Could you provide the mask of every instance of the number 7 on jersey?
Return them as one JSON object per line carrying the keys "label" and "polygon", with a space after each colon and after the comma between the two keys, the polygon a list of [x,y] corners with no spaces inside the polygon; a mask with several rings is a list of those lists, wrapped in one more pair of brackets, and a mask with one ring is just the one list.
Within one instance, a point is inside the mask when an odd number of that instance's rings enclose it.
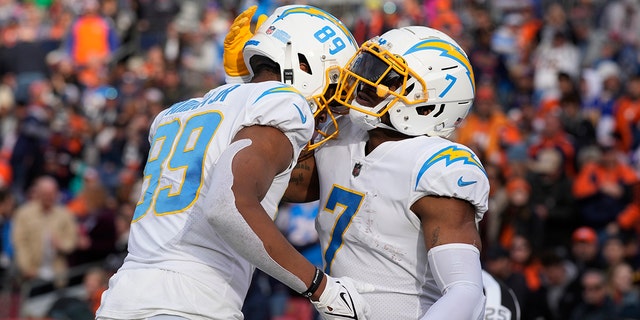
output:
{"label": "number 7 on jersey", "polygon": [[343,211],[336,217],[335,222],[327,248],[324,254],[324,258],[326,263],[325,269],[325,273],[330,274],[332,262],[343,243],[343,237],[350,225],[353,219],[357,213],[364,198],[364,194],[362,193],[347,189],[337,185],[334,185],[328,198],[327,203],[324,209],[332,213],[333,213],[337,207],[342,207]]}

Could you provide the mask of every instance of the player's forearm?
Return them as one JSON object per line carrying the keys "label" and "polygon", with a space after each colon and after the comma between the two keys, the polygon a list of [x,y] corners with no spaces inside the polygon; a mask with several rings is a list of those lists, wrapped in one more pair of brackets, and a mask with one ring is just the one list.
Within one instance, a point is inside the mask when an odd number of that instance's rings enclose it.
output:
{"label": "player's forearm", "polygon": [[[258,203],[253,203],[251,207],[239,205],[239,210],[247,224],[258,238],[260,242],[255,245],[261,245],[268,256],[267,261],[261,261],[260,254],[253,254],[247,259],[254,259],[253,263],[259,268],[298,292],[304,292],[309,287],[314,276],[316,267],[312,264],[294,248],[272,221],[267,214]],[[296,288],[288,284],[286,275],[282,280],[277,272],[271,275],[272,264],[274,263],[304,282],[303,288]]]}
{"label": "player's forearm", "polygon": [[[314,276],[315,267],[298,252],[284,237],[264,210],[256,202],[258,206],[238,205],[238,208],[231,208],[235,205],[228,205],[228,210],[223,210],[224,214],[220,214],[213,218],[209,219],[221,237],[239,254],[261,270],[298,292],[305,292]],[[225,200],[217,196],[216,203],[235,201],[234,197],[228,195]]]}
{"label": "player's forearm", "polygon": [[288,186],[282,200],[286,202],[298,203],[315,201],[319,199],[319,183],[317,173],[315,166],[315,160],[312,153],[305,157],[299,156],[298,162],[292,171]]}
{"label": "player's forearm", "polygon": [[[291,246],[278,229],[260,203],[259,192],[247,192],[247,180],[235,179],[232,169],[233,158],[241,151],[251,145],[251,141],[245,139],[233,143],[218,160],[216,167],[211,177],[214,182],[206,195],[207,220],[221,237],[240,255],[257,267],[296,291],[305,292],[315,273],[315,267],[311,264]],[[245,186],[244,190],[241,185]]]}

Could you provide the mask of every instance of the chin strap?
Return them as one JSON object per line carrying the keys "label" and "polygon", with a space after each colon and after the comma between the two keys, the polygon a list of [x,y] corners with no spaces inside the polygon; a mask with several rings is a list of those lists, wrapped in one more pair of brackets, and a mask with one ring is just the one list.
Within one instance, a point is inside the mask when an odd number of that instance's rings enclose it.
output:
{"label": "chin strap", "polygon": [[[382,120],[382,117],[376,117],[368,115],[365,118],[368,123],[371,123],[372,127],[386,129],[398,132],[400,132],[400,131],[396,129],[393,125],[384,123]],[[391,96],[390,96],[376,106],[372,111],[377,112],[387,107],[387,106],[391,101],[392,100]]]}

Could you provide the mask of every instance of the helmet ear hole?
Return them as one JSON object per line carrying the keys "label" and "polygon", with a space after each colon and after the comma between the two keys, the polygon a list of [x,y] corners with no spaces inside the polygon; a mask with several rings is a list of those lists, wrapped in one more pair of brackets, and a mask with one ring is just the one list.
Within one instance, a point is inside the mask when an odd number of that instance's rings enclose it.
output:
{"label": "helmet ear hole", "polygon": [[311,65],[304,54],[300,53],[298,53],[298,58],[300,65],[300,69],[310,75],[314,74],[313,73],[313,70],[311,69]]}
{"label": "helmet ear hole", "polygon": [[405,96],[407,96],[412,92],[415,87],[415,82],[411,84],[406,88],[405,92]]}
{"label": "helmet ear hole", "polygon": [[434,118],[437,117],[442,114],[444,110],[445,104],[443,104],[445,103],[441,104],[438,110],[433,116]]}
{"label": "helmet ear hole", "polygon": [[434,105],[425,105],[427,106],[422,106],[416,107],[416,110],[419,115],[426,116],[432,112],[434,110],[436,106]]}

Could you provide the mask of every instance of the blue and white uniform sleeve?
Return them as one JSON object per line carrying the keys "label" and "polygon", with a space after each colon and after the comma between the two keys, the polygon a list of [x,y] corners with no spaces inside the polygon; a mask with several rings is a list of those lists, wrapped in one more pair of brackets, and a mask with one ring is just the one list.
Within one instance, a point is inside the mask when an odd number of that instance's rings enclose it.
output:
{"label": "blue and white uniform sleeve", "polygon": [[465,200],[471,203],[476,208],[476,221],[480,221],[488,208],[489,183],[485,170],[475,154],[468,148],[459,144],[451,143],[439,145],[437,149],[425,153],[423,160],[418,162],[413,190],[412,203],[424,196],[430,195],[450,197]]}
{"label": "blue and white uniform sleeve", "polygon": [[[312,137],[314,128],[314,122],[313,115],[306,99],[296,91],[293,87],[279,83],[275,85],[261,86],[265,90],[256,90],[249,98],[250,107],[247,109],[245,126],[256,125],[263,125],[275,127],[282,131],[288,138],[292,144],[294,151],[294,158],[296,159],[302,149]],[[267,84],[272,84],[275,82],[271,82]]]}

